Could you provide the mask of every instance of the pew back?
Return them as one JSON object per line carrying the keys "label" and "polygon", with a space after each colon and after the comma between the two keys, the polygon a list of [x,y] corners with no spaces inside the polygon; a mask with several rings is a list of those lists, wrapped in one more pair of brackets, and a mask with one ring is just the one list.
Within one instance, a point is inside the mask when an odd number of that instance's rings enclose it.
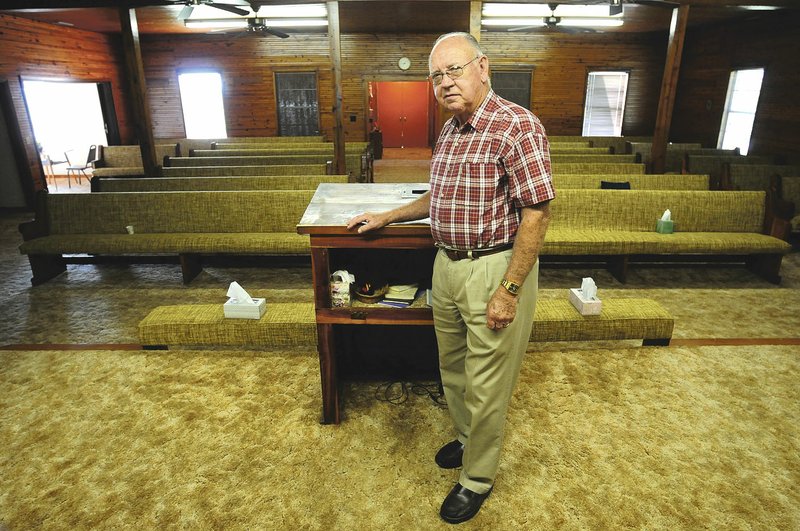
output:
{"label": "pew back", "polygon": [[282,175],[314,175],[325,174],[327,170],[327,164],[299,164],[295,165],[271,165],[249,166],[211,166],[189,167],[162,167],[162,176],[167,177],[200,177],[223,176],[259,176]]}
{"label": "pew back", "polygon": [[161,233],[256,233],[294,232],[313,194],[313,190],[276,190],[270,191],[206,191],[127,193],[49,194],[47,198],[47,219],[50,235],[83,234],[124,234],[126,225],[134,225],[136,234]]}
{"label": "pew back", "polygon": [[649,189],[654,190],[709,190],[709,175],[671,174],[621,175],[616,174],[554,174],[553,183],[556,189],[600,189],[602,181],[617,183],[628,182],[633,190]]}
{"label": "pew back", "polygon": [[705,232],[762,233],[765,214],[765,192],[630,190],[579,190],[565,189],[558,191],[557,196],[551,203],[551,229],[587,229],[596,230],[654,232],[656,223],[666,209],[671,210],[676,232]]}
{"label": "pew back", "polygon": [[213,191],[236,190],[314,190],[322,183],[348,183],[348,175],[311,175],[293,176],[245,176],[223,177],[171,177],[149,178],[112,178],[100,180],[95,191],[104,192],[139,192],[162,191]]}

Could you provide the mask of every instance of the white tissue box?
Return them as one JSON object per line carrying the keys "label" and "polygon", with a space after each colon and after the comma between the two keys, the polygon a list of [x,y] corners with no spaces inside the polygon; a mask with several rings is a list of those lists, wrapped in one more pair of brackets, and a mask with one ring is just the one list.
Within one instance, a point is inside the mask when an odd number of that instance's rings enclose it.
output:
{"label": "white tissue box", "polygon": [[266,299],[262,298],[252,298],[254,304],[244,303],[240,303],[235,299],[231,298],[223,305],[224,315],[227,318],[254,319],[260,319],[266,311]]}
{"label": "white tissue box", "polygon": [[602,301],[595,297],[588,299],[585,298],[581,288],[571,288],[569,294],[569,299],[572,305],[578,310],[581,315],[597,315],[601,313],[602,305]]}

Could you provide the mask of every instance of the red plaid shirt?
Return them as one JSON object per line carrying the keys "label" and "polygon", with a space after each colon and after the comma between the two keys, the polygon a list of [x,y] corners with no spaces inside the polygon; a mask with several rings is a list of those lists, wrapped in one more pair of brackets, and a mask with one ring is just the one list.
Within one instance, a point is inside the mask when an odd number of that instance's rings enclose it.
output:
{"label": "red plaid shirt", "polygon": [[498,96],[491,90],[485,100],[465,124],[460,125],[455,117],[446,122],[435,147],[431,165],[431,227],[433,238],[437,245],[460,250],[470,250],[495,247],[513,242],[521,220],[520,208],[537,204],[552,199],[555,194],[552,184],[549,144],[540,120],[527,110]]}

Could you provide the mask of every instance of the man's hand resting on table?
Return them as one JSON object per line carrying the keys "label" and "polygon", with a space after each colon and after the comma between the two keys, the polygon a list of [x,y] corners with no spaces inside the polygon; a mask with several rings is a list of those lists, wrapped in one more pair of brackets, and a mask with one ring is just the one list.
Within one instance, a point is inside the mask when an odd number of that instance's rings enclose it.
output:
{"label": "man's hand resting on table", "polygon": [[389,212],[375,213],[368,212],[356,216],[350,219],[347,223],[347,229],[351,230],[356,227],[358,227],[357,232],[361,233],[381,228],[388,224],[391,220]]}

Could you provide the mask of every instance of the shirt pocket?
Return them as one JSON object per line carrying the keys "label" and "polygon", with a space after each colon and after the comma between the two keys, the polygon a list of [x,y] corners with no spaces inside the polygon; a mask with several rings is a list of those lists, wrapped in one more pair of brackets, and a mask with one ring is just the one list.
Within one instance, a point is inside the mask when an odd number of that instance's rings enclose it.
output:
{"label": "shirt pocket", "polygon": [[453,196],[453,200],[455,204],[465,208],[477,210],[476,214],[480,214],[483,210],[488,209],[492,206],[497,196],[501,181],[505,176],[501,165],[493,162],[467,162],[460,165],[457,181]]}

